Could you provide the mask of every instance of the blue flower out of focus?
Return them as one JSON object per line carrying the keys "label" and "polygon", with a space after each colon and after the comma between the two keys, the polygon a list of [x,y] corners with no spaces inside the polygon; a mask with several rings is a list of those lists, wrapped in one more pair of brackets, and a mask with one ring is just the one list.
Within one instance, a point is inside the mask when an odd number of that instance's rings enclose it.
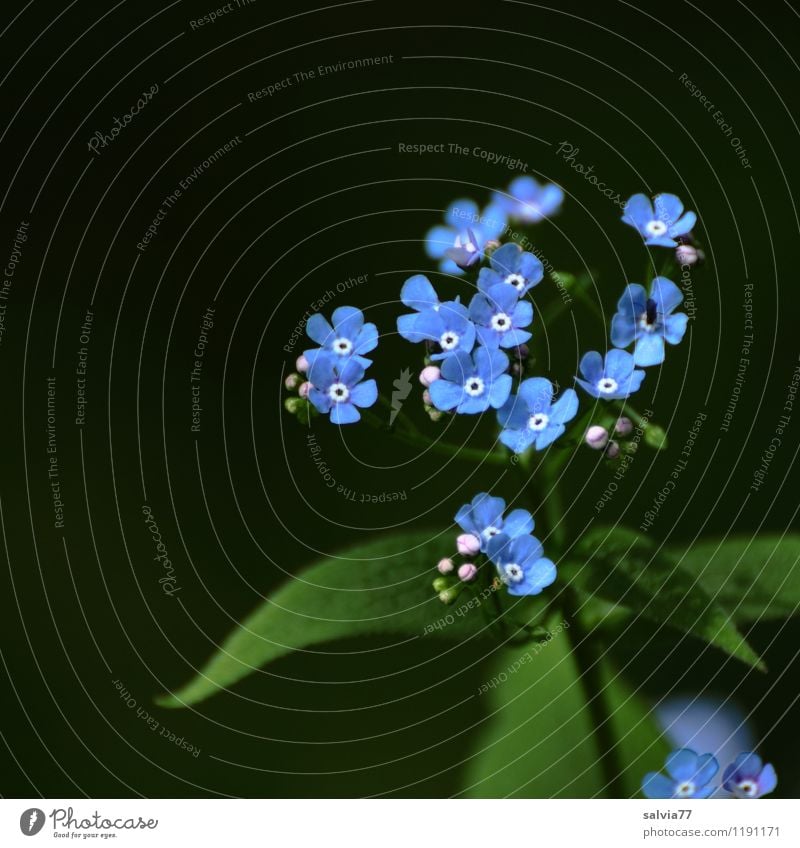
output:
{"label": "blue flower out of focus", "polygon": [[642,782],[642,792],[649,799],[688,798],[704,799],[709,797],[714,792],[716,787],[709,784],[719,770],[719,765],[715,757],[710,754],[698,755],[694,750],[684,748],[673,752],[666,757],[665,768],[669,777],[657,772],[648,772]]}
{"label": "blue flower out of focus", "polygon": [[544,378],[528,378],[520,384],[517,395],[510,398],[498,412],[498,420],[503,429],[500,435],[500,441],[519,455],[533,445],[538,450],[543,450],[565,432],[565,424],[574,418],[578,409],[578,400],[576,392],[572,389],[566,389],[559,400],[553,403],[553,387],[550,381]]}
{"label": "blue flower out of focus", "polygon": [[586,353],[581,360],[579,367],[584,379],[576,378],[576,382],[591,396],[602,399],[624,399],[639,389],[646,372],[634,369],[634,357],[625,351],[613,349],[608,351],[604,362],[600,353],[593,351]]}
{"label": "blue flower out of focus", "polygon": [[470,302],[469,316],[477,326],[477,334],[481,343],[491,349],[516,347],[531,339],[531,333],[523,329],[533,322],[533,306],[528,300],[519,300],[519,294],[513,286],[501,284],[493,287],[488,294],[477,293]]}
{"label": "blue flower out of focus", "polygon": [[453,202],[445,212],[445,225],[435,227],[428,231],[425,240],[425,250],[431,258],[440,260],[440,270],[450,274],[459,274],[481,260],[485,246],[491,240],[496,238],[505,230],[507,223],[507,216],[503,208],[497,204],[490,204],[482,212],[474,201],[467,199],[462,199]]}
{"label": "blue flower out of focus", "polygon": [[521,535],[512,539],[505,532],[494,536],[488,542],[487,551],[489,558],[494,564],[502,581],[506,584],[509,594],[518,596],[527,595],[536,595],[555,581],[557,575],[555,563],[543,556],[543,548],[541,542],[533,535]]}
{"label": "blue flower out of focus", "polygon": [[310,366],[323,351],[332,355],[343,362],[352,357],[365,368],[371,364],[371,360],[367,359],[362,355],[376,348],[378,341],[378,331],[374,323],[365,323],[362,311],[352,306],[344,306],[336,309],[332,316],[333,327],[321,314],[312,315],[307,321],[306,330],[308,336],[323,347],[303,352]]}
{"label": "blue flower out of focus", "polygon": [[523,252],[515,243],[508,243],[494,251],[490,258],[490,268],[482,268],[479,273],[478,280],[478,287],[481,292],[488,293],[493,286],[501,284],[508,284],[514,287],[521,296],[535,286],[543,279],[544,271],[542,263],[535,255],[529,252]]}
{"label": "blue flower out of focus", "polygon": [[455,409],[457,413],[474,414],[484,411],[490,407],[498,408],[504,404],[510,393],[512,382],[511,376],[506,373],[509,365],[508,357],[500,351],[479,347],[472,356],[461,351],[444,360],[441,369],[441,378],[432,383],[429,389],[434,406],[443,412]]}
{"label": "blue flower out of focus", "polygon": [[361,417],[357,407],[367,408],[373,405],[377,399],[377,387],[375,381],[371,379],[362,382],[364,375],[364,367],[353,357],[342,361],[333,354],[323,352],[316,356],[308,371],[308,375],[311,386],[308,397],[317,410],[324,414],[329,413],[331,422],[335,424],[356,423]]}
{"label": "blue flower out of focus", "polygon": [[611,326],[611,340],[614,347],[625,348],[635,340],[634,364],[638,366],[649,366],[663,363],[665,355],[665,341],[673,345],[681,342],[687,327],[688,317],[685,313],[672,314],[673,310],[683,302],[683,296],[676,284],[664,277],[656,277],[652,282],[649,296],[640,284],[629,284],[620,299]]}
{"label": "blue flower out of focus", "polygon": [[525,223],[536,223],[556,213],[560,208],[563,202],[564,196],[563,190],[555,184],[541,184],[531,176],[520,176],[512,181],[508,188],[507,194],[496,192],[493,199],[505,210],[510,217]]}
{"label": "blue flower out of focus", "polygon": [[646,195],[640,193],[632,196],[625,204],[622,221],[638,230],[647,245],[656,246],[673,247],[677,245],[676,237],[688,234],[695,224],[697,219],[695,212],[684,212],[683,204],[675,194],[658,194],[652,204]]}
{"label": "blue flower out of focus", "polygon": [[504,499],[491,496],[484,491],[475,496],[470,504],[463,505],[456,514],[455,521],[465,532],[474,536],[480,541],[481,551],[486,552],[489,540],[502,533],[512,539],[518,536],[532,533],[534,526],[534,520],[529,511],[522,509],[513,510],[504,518],[506,506]]}
{"label": "blue flower out of focus", "polygon": [[777,785],[777,776],[772,764],[763,765],[761,758],[757,754],[748,752],[740,754],[733,763],[726,768],[723,775],[723,788],[738,798],[758,798],[773,791]]}

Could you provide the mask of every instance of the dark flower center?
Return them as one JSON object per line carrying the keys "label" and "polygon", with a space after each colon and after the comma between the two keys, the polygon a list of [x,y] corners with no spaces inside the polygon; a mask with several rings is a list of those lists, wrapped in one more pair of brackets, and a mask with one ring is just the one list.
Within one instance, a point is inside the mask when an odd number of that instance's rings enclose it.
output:
{"label": "dark flower center", "polygon": [[657,303],[651,298],[649,298],[646,303],[645,317],[647,325],[655,325],[657,318]]}

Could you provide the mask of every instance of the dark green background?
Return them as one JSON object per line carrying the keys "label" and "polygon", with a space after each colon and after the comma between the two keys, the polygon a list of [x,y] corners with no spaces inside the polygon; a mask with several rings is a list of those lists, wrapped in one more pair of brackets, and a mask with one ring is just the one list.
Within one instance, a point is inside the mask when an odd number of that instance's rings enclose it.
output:
{"label": "dark green background", "polygon": [[[526,3],[355,3],[305,12],[303,5],[257,2],[193,33],[187,22],[212,10],[212,3],[79,3],[34,3],[3,36],[4,82],[2,265],[21,219],[32,223],[8,304],[0,361],[4,448],[0,468],[4,536],[2,589],[3,735],[10,757],[0,768],[0,789],[5,796],[271,796],[450,795],[459,787],[459,765],[469,753],[486,707],[471,695],[486,677],[475,649],[439,654],[436,643],[352,642],[285,659],[192,711],[152,708],[152,696],[183,683],[262,596],[316,557],[393,526],[445,529],[459,505],[496,481],[498,472],[454,463],[440,471],[401,444],[364,426],[337,430],[321,420],[312,426],[336,480],[360,492],[407,490],[408,501],[388,505],[354,503],[322,487],[299,425],[282,411],[281,379],[294,362],[281,348],[311,302],[341,281],[367,272],[369,281],[333,303],[360,305],[385,333],[372,372],[386,394],[403,367],[419,367],[419,352],[392,334],[400,284],[411,272],[434,272],[420,241],[452,199],[468,194],[483,202],[515,174],[472,157],[399,154],[397,143],[455,142],[521,158],[535,175],[562,183],[568,196],[561,216],[536,228],[535,241],[556,268],[597,271],[599,303],[609,311],[626,281],[640,280],[647,253],[613,205],[554,153],[561,140],[581,148],[577,158],[620,193],[675,191],[698,214],[708,262],[693,278],[697,312],[685,341],[648,380],[636,404],[651,405],[672,436],[673,452],[637,459],[602,518],[636,525],[670,470],[698,410],[708,414],[695,457],[650,534],[688,544],[696,535],[785,529],[795,517],[797,416],[760,492],[744,500],[797,360],[797,13],[789,5],[702,11],[689,4],[559,3],[557,9]],[[797,625],[757,625],[750,636],[772,670],[766,677],[726,663],[712,691],[737,694],[779,773],[784,797],[798,794]],[[586,311],[548,328],[546,307],[559,299],[552,282],[536,289],[538,372],[568,384],[581,351],[605,344],[605,329]],[[686,643],[645,689],[650,695],[701,691],[720,668],[721,654]],[[65,531],[54,530],[46,476],[46,376],[57,376],[57,435],[66,513]],[[608,475],[588,450],[567,475],[570,527],[584,526]],[[244,140],[184,193],[131,273],[139,241],[166,194],[219,146],[237,134]],[[745,267],[754,287],[755,347],[730,433],[718,429],[737,374]],[[200,318],[224,278],[202,382],[202,433],[190,433],[189,375]],[[250,104],[246,93],[318,64],[387,54],[394,63],[311,80]],[[77,429],[71,412],[79,329],[97,283],[89,358],[87,424]],[[149,503],[165,537],[181,588],[179,599],[164,596],[140,507]],[[683,72],[708,94],[745,144],[752,169],[743,169],[728,140],[678,79]],[[98,158],[85,149],[92,132],[107,129],[155,82],[160,93]],[[118,698],[116,679],[164,725],[202,750],[197,759],[158,737]],[[448,439],[490,445],[495,425],[488,419],[453,422]],[[633,664],[641,681],[673,645],[662,633]],[[415,390],[406,409],[432,434]],[[444,279],[436,285],[451,295],[467,289]]]}

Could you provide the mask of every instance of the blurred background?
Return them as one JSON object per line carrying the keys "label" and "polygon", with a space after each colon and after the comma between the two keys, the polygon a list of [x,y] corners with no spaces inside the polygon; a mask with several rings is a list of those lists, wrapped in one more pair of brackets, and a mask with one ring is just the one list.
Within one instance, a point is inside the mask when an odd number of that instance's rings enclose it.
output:
{"label": "blurred background", "polygon": [[[488,2],[472,9],[461,3],[228,4],[214,21],[196,22],[217,9],[205,2],[36,3],[3,10],[1,263],[6,268],[0,343],[2,558],[3,796],[449,796],[456,791],[488,706],[473,695],[486,676],[483,648],[448,650],[423,640],[351,640],[288,657],[195,708],[173,712],[154,707],[152,697],[185,683],[238,621],[287,578],[326,554],[393,529],[447,529],[458,506],[497,482],[498,470],[454,463],[442,468],[365,424],[340,430],[317,418],[310,427],[338,487],[325,486],[308,448],[308,429],[283,411],[283,380],[306,345],[291,335],[318,298],[362,308],[383,334],[371,371],[386,395],[404,368],[419,370],[421,353],[393,333],[403,279],[427,272],[441,293],[463,296],[468,284],[442,276],[424,252],[424,237],[454,199],[468,195],[482,205],[522,172],[564,186],[564,211],[529,232],[553,269],[592,273],[597,302],[610,318],[624,283],[643,280],[647,252],[614,203],[586,178],[586,168],[618,196],[673,191],[700,217],[696,232],[708,259],[683,284],[695,307],[687,338],[647,380],[638,400],[669,431],[671,450],[638,456],[602,517],[637,528],[674,464],[699,412],[707,416],[688,466],[649,534],[688,547],[696,537],[784,531],[797,516],[797,410],[757,492],[749,487],[774,434],[800,350],[796,328],[798,13],[790,4],[708,11],[686,4]],[[701,693],[735,700],[780,778],[777,796],[798,797],[800,774],[796,733],[799,624],[756,624],[748,636],[770,669],[761,675],[700,644],[673,653],[670,633],[631,632],[614,648],[636,687],[655,702],[669,694]],[[608,328],[576,304],[556,327],[546,316],[561,297],[549,279],[535,289],[537,373],[568,385],[582,351],[604,346]],[[589,450],[567,472],[568,521],[583,527],[610,476]],[[422,430],[473,446],[490,445],[496,432],[491,417],[433,424],[425,417],[416,383],[405,410]],[[173,595],[165,593],[143,507],[149,508],[172,563]],[[444,153],[406,154],[400,144],[444,144]],[[520,161],[513,170],[473,154],[476,148]],[[754,344],[740,375],[741,341],[751,331]],[[753,327],[745,327],[746,286],[752,285]],[[403,493],[391,503],[361,502],[380,492]],[[370,56],[383,59],[370,67],[347,67]],[[175,739],[152,732],[152,715]],[[190,380],[203,342],[199,380]]]}

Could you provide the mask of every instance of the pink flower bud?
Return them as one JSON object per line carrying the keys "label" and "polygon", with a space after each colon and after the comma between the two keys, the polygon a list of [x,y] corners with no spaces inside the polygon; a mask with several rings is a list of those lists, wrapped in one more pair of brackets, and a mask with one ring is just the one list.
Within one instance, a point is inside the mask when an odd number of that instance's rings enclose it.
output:
{"label": "pink flower bud", "polygon": [[284,384],[287,390],[293,390],[297,388],[300,383],[301,379],[299,374],[292,373],[285,378]]}
{"label": "pink flower bud", "polygon": [[302,373],[306,373],[308,369],[309,365],[308,361],[304,355],[300,355],[296,361],[296,365],[297,371]]}
{"label": "pink flower bud", "polygon": [[477,554],[480,550],[480,542],[478,538],[471,534],[462,534],[457,537],[457,549],[460,554],[466,556],[471,556]]}
{"label": "pink flower bud", "polygon": [[477,573],[477,567],[471,563],[465,563],[460,566],[457,573],[460,580],[465,582],[469,582],[473,580]]}
{"label": "pink flower bud", "polygon": [[300,398],[307,398],[310,390],[312,386],[310,382],[306,381],[301,384],[298,391]]}
{"label": "pink flower bud", "polygon": [[606,457],[610,459],[614,459],[619,456],[620,452],[620,448],[618,443],[614,441],[610,441],[607,446],[605,452]]}
{"label": "pink flower bud", "polygon": [[697,264],[700,258],[700,253],[694,246],[687,244],[679,244],[675,251],[676,261],[682,266],[691,266]]}
{"label": "pink flower bud", "polygon": [[427,388],[434,382],[440,379],[441,373],[439,368],[435,366],[426,366],[421,372],[419,376],[420,383]]}
{"label": "pink flower bud", "polygon": [[429,390],[425,389],[422,396],[424,404],[431,406],[432,404],[432,399]]}
{"label": "pink flower bud", "polygon": [[615,429],[615,433],[618,435],[623,437],[629,435],[633,430],[633,423],[628,417],[622,417],[616,422]]}
{"label": "pink flower bud", "polygon": [[602,449],[608,442],[609,435],[607,429],[599,425],[592,425],[587,431],[585,435],[585,443],[590,447],[594,449]]}
{"label": "pink flower bud", "polygon": [[437,565],[438,572],[443,575],[451,573],[454,569],[454,565],[451,559],[447,558],[442,558]]}

